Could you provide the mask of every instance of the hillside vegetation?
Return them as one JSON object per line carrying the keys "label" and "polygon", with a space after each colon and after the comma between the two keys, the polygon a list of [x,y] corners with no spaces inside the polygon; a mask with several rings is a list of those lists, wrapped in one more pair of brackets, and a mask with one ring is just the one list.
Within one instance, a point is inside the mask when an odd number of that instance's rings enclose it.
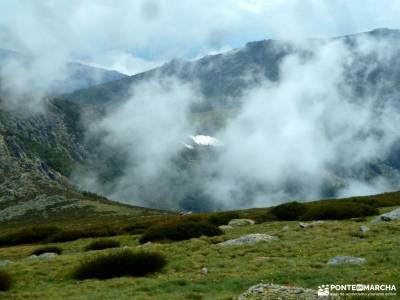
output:
{"label": "hillside vegetation", "polygon": [[[107,258],[118,252],[118,248],[89,251],[84,250],[90,243],[98,241],[98,237],[85,237],[63,242],[46,242],[47,246],[62,250],[62,255],[49,259],[26,259],[39,247],[31,242],[0,248],[0,259],[13,261],[2,268],[10,275],[13,284],[10,290],[0,293],[0,298],[9,299],[142,299],[232,299],[247,290],[250,286],[262,282],[316,289],[320,284],[379,283],[390,283],[400,285],[398,274],[399,264],[397,254],[400,244],[399,233],[400,221],[370,223],[375,216],[360,217],[341,220],[326,220],[317,226],[299,228],[299,221],[279,221],[276,215],[276,208],[260,208],[226,213],[196,214],[185,216],[168,215],[138,216],[120,219],[94,219],[87,223],[83,222],[53,224],[64,230],[87,231],[96,224],[114,231],[113,242],[131,253],[159,253],[161,268],[154,266],[155,273],[140,277],[135,272],[131,273],[122,269],[112,269],[114,276],[102,274],[101,278],[116,277],[108,280],[96,279],[76,280],[78,267],[85,265],[85,274],[97,266],[94,259],[101,258],[102,264],[110,264]],[[229,223],[230,217],[249,218],[258,221],[255,225],[242,226],[224,230],[223,234],[215,236],[202,236],[179,241],[166,240],[140,245],[141,233],[152,226],[177,222]],[[318,201],[305,204],[306,211],[317,208],[324,204],[353,203],[375,207],[380,214],[400,206],[400,192],[372,196],[335,200]],[[218,243],[253,233],[273,235],[275,240],[248,245],[222,246]],[[359,265],[328,265],[327,260],[339,255],[346,255],[365,258],[367,263]],[[10,234],[19,232],[22,228],[10,227],[5,230]],[[366,225],[371,229],[367,232],[360,232],[360,225]],[[165,258],[165,267],[161,257]]]}

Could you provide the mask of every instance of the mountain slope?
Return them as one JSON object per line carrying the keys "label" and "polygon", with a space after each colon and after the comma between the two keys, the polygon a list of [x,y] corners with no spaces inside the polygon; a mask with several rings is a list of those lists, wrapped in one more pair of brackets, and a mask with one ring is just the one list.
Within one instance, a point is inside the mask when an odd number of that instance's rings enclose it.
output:
{"label": "mountain slope", "polygon": [[[252,206],[254,199],[268,199],[271,192],[275,197],[273,201],[338,196],[338,192],[355,182],[362,188],[385,181],[385,191],[397,189],[400,176],[400,136],[394,131],[387,147],[372,157],[358,158],[371,141],[382,143],[386,133],[380,125],[383,121],[396,124],[397,118],[385,120],[386,106],[396,112],[399,104],[400,87],[397,83],[400,77],[400,63],[396,58],[400,53],[396,41],[400,40],[399,31],[381,29],[367,33],[326,40],[310,40],[294,43],[272,40],[249,43],[244,48],[190,62],[173,61],[159,68],[134,76],[65,95],[69,101],[57,99],[47,99],[46,114],[0,111],[0,144],[1,158],[0,169],[2,177],[0,184],[1,198],[8,201],[37,199],[40,195],[60,195],[59,190],[79,192],[70,182],[71,176],[78,168],[83,171],[77,182],[83,188],[130,203],[144,203],[152,207],[168,209],[182,208],[187,210],[200,211]],[[352,94],[351,101],[360,103],[359,107],[363,107],[365,99],[373,98],[371,113],[371,126],[352,129],[356,124],[358,112],[346,119],[329,123],[330,112],[336,107],[336,101],[323,116],[328,118],[328,123],[318,117],[315,129],[328,140],[326,147],[320,147],[311,140],[306,141],[322,151],[337,147],[334,159],[327,155],[311,178],[301,169],[296,172],[296,164],[308,150],[318,156],[319,150],[295,147],[303,142],[290,132],[288,144],[280,148],[266,137],[267,147],[258,153],[258,160],[262,159],[270,149],[278,148],[286,154],[286,147],[293,151],[283,159],[284,175],[278,183],[274,182],[276,176],[270,176],[272,181],[254,177],[254,171],[246,166],[251,160],[239,156],[232,160],[224,160],[226,153],[237,145],[236,152],[241,154],[242,140],[247,139],[248,135],[244,135],[237,139],[237,132],[244,127],[240,123],[230,135],[231,141],[222,140],[226,147],[184,147],[185,137],[183,132],[180,141],[174,141],[175,148],[165,164],[149,178],[143,175],[148,169],[138,167],[149,149],[141,149],[140,139],[130,133],[141,134],[144,129],[150,131],[139,138],[158,140],[151,134],[157,124],[152,121],[142,130],[141,123],[124,123],[124,133],[118,141],[119,130],[112,126],[121,121],[119,117],[109,119],[107,125],[117,130],[111,131],[104,127],[93,134],[85,125],[85,113],[96,114],[96,118],[89,118],[91,124],[104,116],[102,108],[118,109],[126,101],[132,87],[155,78],[173,76],[188,82],[198,82],[205,100],[192,110],[192,121],[209,132],[186,132],[193,135],[202,134],[211,135],[225,128],[228,119],[232,119],[241,112],[240,106],[249,98],[241,96],[248,88],[259,86],[267,77],[269,85],[278,86],[281,82],[281,66],[291,53],[295,53],[301,67],[314,60],[318,55],[314,49],[341,40],[348,51],[350,59],[343,69],[344,77],[348,84],[335,86],[340,92]],[[229,192],[229,203],[213,198],[215,189],[231,185],[225,179],[234,181],[233,185],[239,192]],[[364,37],[371,43],[372,52],[365,52],[358,44]],[[355,151],[346,152],[346,146],[356,142],[361,146]],[[389,45],[388,51],[375,51],[382,41]],[[238,162],[242,164],[231,174],[223,173]],[[148,162],[151,166],[158,166],[157,156],[153,155]],[[330,143],[329,137],[339,136],[340,144]],[[306,155],[306,164],[313,163],[313,157]],[[268,174],[270,165],[266,165],[261,174]],[[242,170],[250,170],[250,176],[242,176]],[[286,111],[278,110],[280,119],[286,115]],[[255,126],[255,130],[263,122],[262,117]],[[106,144],[105,139],[111,139],[112,143]],[[316,192],[310,196],[309,190]],[[322,91],[323,98],[328,96]],[[228,164],[216,165],[221,162]]]}
{"label": "mountain slope", "polygon": [[25,111],[13,111],[5,110],[0,99],[0,226],[52,222],[50,221],[80,221],[92,218],[99,220],[106,218],[158,214],[158,211],[122,204],[92,193],[81,191],[74,185],[70,183],[69,177],[74,169],[85,161],[89,155],[88,149],[83,141],[82,110],[78,105],[58,99],[48,99],[45,106],[47,111],[40,113],[33,113]]}
{"label": "mountain slope", "polygon": [[[70,62],[65,65],[63,63],[60,67],[64,69],[58,73],[56,78],[50,84],[50,86],[46,87],[49,90],[45,92],[49,95],[56,95],[66,93],[96,85],[128,77],[125,75],[116,71],[108,70],[96,67],[89,66],[81,63]],[[0,48],[0,73],[3,80],[7,80],[9,77],[9,72],[13,72],[15,68],[21,69],[21,71],[31,72],[36,74],[36,69],[40,69],[44,61],[36,61],[36,58],[31,56]],[[40,76],[50,76],[55,74],[45,74],[46,72]]]}
{"label": "mountain slope", "polygon": [[[306,59],[313,59],[313,50],[324,44],[339,40],[355,51],[359,38],[370,38],[376,41],[384,40],[395,44],[400,42],[400,30],[378,29],[369,32],[322,40],[307,40],[295,43],[287,41],[273,40],[267,40],[247,43],[245,47],[215,55],[210,55],[195,61],[174,60],[158,68],[126,78],[77,91],[62,96],[66,99],[76,102],[88,104],[107,104],[112,105],[125,100],[135,86],[148,80],[172,76],[188,82],[198,82],[202,93],[206,101],[196,110],[205,111],[239,106],[238,98],[246,88],[253,87],[266,78],[273,82],[278,82],[280,78],[280,63],[291,54],[298,54]],[[355,60],[353,65],[354,71],[359,73],[359,80],[353,83],[354,89],[358,89],[360,93],[365,92],[365,86],[366,80],[371,90],[380,80],[385,79],[388,83],[388,87],[393,88],[399,91],[398,85],[393,84],[400,76],[400,63],[395,59],[384,65],[376,64],[376,57],[365,56],[362,52],[354,52]],[[369,67],[364,63],[369,62]]]}
{"label": "mountain slope", "polygon": [[[130,99],[129,94],[143,83],[168,77],[178,77],[181,81],[197,84],[203,96],[203,102],[194,104],[190,117],[197,126],[198,133],[219,136],[220,132],[231,141],[222,140],[227,145],[223,151],[191,154],[188,149],[176,154],[167,168],[162,170],[149,186],[148,191],[139,184],[139,192],[146,191],[141,197],[153,205],[161,203],[175,203],[188,210],[209,210],[222,208],[210,200],[210,193],[226,185],[235,187],[226,193],[227,202],[240,206],[251,205],[251,199],[270,198],[271,193],[276,201],[286,199],[311,199],[317,197],[337,197],[339,192],[354,184],[356,190],[368,194],[370,186],[376,193],[375,186],[381,191],[397,190],[399,186],[400,170],[400,137],[392,126],[398,122],[396,111],[400,113],[400,60],[400,30],[377,29],[369,32],[322,40],[283,41],[269,40],[248,43],[245,47],[191,62],[174,60],[156,69],[116,81],[64,95],[70,101],[115,109]],[[125,139],[113,149],[123,149],[129,154],[110,158],[101,154],[95,164],[100,166],[100,192],[112,195],[127,188],[126,201],[131,193],[132,182],[140,182],[140,178],[130,177],[128,166],[141,164],[128,157],[140,146],[124,148]],[[235,125],[228,135],[224,130],[242,111],[251,100],[256,103]],[[247,165],[246,160],[256,156],[261,160],[269,155],[273,158],[261,169],[255,164]],[[164,187],[179,186],[176,191],[154,189],[155,185]],[[249,147],[244,155],[241,147],[242,141],[249,141]],[[298,96],[290,91],[298,89],[298,82],[303,83]],[[295,111],[294,118],[297,123],[291,124],[290,110]],[[222,166],[213,170],[213,165],[222,159]],[[336,74],[341,80],[331,79],[330,73]],[[211,185],[218,177],[221,181],[218,186]],[[387,146],[380,147],[389,135]],[[259,129],[263,124],[267,124],[263,132]],[[262,150],[259,146],[261,138],[264,142]],[[285,85],[288,76],[291,85]],[[262,93],[269,88],[272,93]],[[369,120],[360,125],[359,120]],[[288,153],[286,157],[281,157],[281,153]],[[124,185],[118,185],[120,178]],[[324,86],[324,76],[328,83]],[[134,100],[141,99],[139,94]],[[125,137],[135,138],[132,134]],[[239,167],[231,168],[232,164]]]}

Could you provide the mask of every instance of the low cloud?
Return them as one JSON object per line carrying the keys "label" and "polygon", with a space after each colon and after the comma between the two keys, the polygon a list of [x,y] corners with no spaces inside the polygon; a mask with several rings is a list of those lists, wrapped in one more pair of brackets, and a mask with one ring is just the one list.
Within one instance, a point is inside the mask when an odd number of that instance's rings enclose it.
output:
{"label": "low cloud", "polygon": [[[397,129],[400,124],[399,114],[394,101],[397,94],[381,92],[391,85],[390,78],[371,79],[378,66],[388,66],[399,49],[389,41],[364,36],[357,39],[357,46],[352,46],[340,40],[295,44],[296,54],[287,56],[280,65],[280,80],[276,82],[264,80],[255,87],[245,89],[240,100],[241,106],[235,116],[229,119],[224,127],[214,133],[225,145],[216,149],[209,148],[193,158],[183,153],[192,153],[181,144],[189,134],[201,134],[193,124],[193,115],[190,110],[192,104],[203,101],[198,88],[173,79],[157,80],[135,88],[131,98],[121,107],[107,115],[105,119],[96,124],[96,128],[104,133],[103,143],[123,151],[127,162],[120,176],[105,190],[99,190],[116,199],[148,206],[203,210],[261,206],[266,206],[292,199],[309,200],[327,196],[346,196],[377,193],[397,188],[400,174],[385,162],[400,137]],[[369,170],[371,166],[380,170],[371,175]],[[365,85],[361,92],[358,86],[360,82]]]}

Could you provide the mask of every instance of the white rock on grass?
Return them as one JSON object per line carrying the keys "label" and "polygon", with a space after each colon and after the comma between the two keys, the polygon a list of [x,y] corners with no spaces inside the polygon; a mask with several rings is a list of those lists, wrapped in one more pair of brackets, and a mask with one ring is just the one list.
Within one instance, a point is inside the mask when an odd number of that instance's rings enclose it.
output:
{"label": "white rock on grass", "polygon": [[233,229],[233,227],[229,225],[221,225],[218,227],[222,230],[226,230]]}
{"label": "white rock on grass", "polygon": [[365,233],[369,231],[371,229],[367,226],[364,225],[360,226],[360,231],[363,233]]}
{"label": "white rock on grass", "polygon": [[52,259],[59,255],[56,253],[47,252],[39,255],[32,255],[26,258],[27,259],[32,260],[37,259],[41,259],[45,260],[48,259]]}
{"label": "white rock on grass", "polygon": [[364,258],[355,257],[351,256],[337,256],[335,257],[330,259],[327,263],[329,265],[336,265],[349,264],[358,265],[362,264],[366,262],[366,259]]}
{"label": "white rock on grass", "polygon": [[264,234],[255,233],[257,234],[250,234],[234,239],[228,240],[217,244],[222,246],[241,245],[252,245],[261,242],[267,242],[278,239],[275,237],[270,235]]}
{"label": "white rock on grass", "polygon": [[319,226],[324,224],[324,221],[312,221],[314,222],[306,223],[300,222],[299,224],[299,228],[303,228],[302,229],[309,227]]}
{"label": "white rock on grass", "polygon": [[398,208],[394,210],[387,213],[383,214],[379,216],[375,219],[374,218],[373,222],[390,221],[396,220],[400,220],[400,208]]}
{"label": "white rock on grass", "polygon": [[0,267],[3,267],[13,263],[13,261],[9,260],[0,260]]}
{"label": "white rock on grass", "polygon": [[250,219],[231,219],[233,220],[229,221],[228,226],[237,227],[243,226],[254,225],[255,223],[255,221]]}
{"label": "white rock on grass", "polygon": [[316,290],[309,289],[298,287],[287,286],[272,284],[264,284],[260,283],[251,287],[245,292],[238,297],[237,300],[260,300],[285,299],[310,300],[319,299]]}

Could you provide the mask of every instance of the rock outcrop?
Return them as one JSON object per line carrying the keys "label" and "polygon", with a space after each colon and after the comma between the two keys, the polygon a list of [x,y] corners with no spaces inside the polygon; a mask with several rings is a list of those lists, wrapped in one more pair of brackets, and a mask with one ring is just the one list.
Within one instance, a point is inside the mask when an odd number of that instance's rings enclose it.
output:
{"label": "rock outcrop", "polygon": [[229,221],[228,226],[237,227],[252,225],[256,224],[255,223],[255,221],[250,219],[233,219]]}
{"label": "rock outcrop", "polygon": [[249,234],[238,238],[225,241],[218,244],[219,245],[225,246],[240,245],[252,245],[261,242],[267,242],[278,239],[277,238],[277,237],[265,234],[255,233],[257,234]]}
{"label": "rock outcrop", "polygon": [[355,257],[351,256],[337,256],[335,257],[330,259],[327,263],[329,265],[338,265],[347,264],[358,265],[362,264],[366,262],[366,259],[364,258]]}
{"label": "rock outcrop", "polygon": [[383,214],[379,216],[375,219],[374,218],[373,222],[390,221],[396,220],[400,220],[400,208],[398,208],[394,210],[387,213]]}
{"label": "rock outcrop", "polygon": [[288,299],[301,300],[314,300],[318,299],[317,291],[310,289],[298,287],[287,286],[272,284],[264,284],[260,283],[251,287],[245,292],[238,297],[237,300],[265,300],[280,299],[284,300]]}

